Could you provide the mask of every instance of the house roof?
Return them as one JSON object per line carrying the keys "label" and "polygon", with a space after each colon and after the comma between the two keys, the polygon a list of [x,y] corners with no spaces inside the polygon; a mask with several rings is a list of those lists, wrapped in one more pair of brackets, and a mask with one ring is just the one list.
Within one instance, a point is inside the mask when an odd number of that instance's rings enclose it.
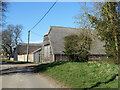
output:
{"label": "house roof", "polygon": [[105,42],[100,40],[96,37],[93,39],[92,38],[92,43],[90,47],[91,49],[90,50],[90,54],[96,55],[94,54],[99,55],[102,54],[100,55],[105,55],[106,54],[105,51],[105,47],[102,46],[106,43]]}
{"label": "house roof", "polygon": [[[64,42],[64,37],[69,35],[72,34],[77,34],[80,29],[76,28],[63,27],[51,26],[49,31],[48,31],[46,35],[45,33],[45,37],[47,34],[50,40],[51,45],[53,49],[53,53],[56,54],[65,54],[63,53],[64,49],[64,44],[65,40]],[[105,43],[99,40],[98,39],[96,36],[94,41],[93,39],[94,43],[94,44],[91,45],[90,55],[91,54],[105,54],[104,47],[103,46],[104,44]]]}
{"label": "house roof", "polygon": [[[14,49],[16,49],[17,53],[20,55],[27,54],[27,43],[21,43],[17,45]],[[29,53],[31,53],[36,50],[40,48],[41,46],[42,48],[42,44],[40,44],[30,43],[29,46]]]}
{"label": "house roof", "polygon": [[41,51],[42,47],[32,52],[33,54],[37,52]]}

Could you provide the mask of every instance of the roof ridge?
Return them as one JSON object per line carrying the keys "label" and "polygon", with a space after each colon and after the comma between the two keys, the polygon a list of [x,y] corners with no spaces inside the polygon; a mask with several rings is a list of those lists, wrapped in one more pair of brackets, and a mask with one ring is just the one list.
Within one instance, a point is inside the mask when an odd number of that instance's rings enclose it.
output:
{"label": "roof ridge", "polygon": [[51,29],[52,27],[55,28],[53,27],[60,28],[64,28],[75,29],[81,29],[90,30],[94,30],[92,29],[91,29],[79,28],[68,27],[60,26],[50,26]]}
{"label": "roof ridge", "polygon": [[60,28],[65,28],[76,29],[81,29],[79,28],[68,27],[58,26],[50,26],[52,29],[52,27],[55,28],[53,27]]}
{"label": "roof ridge", "polygon": [[[51,31],[52,29],[53,28],[63,28],[70,29],[83,30],[84,28],[75,28],[69,27],[57,26],[50,26],[50,29],[48,31],[44,36],[48,35]],[[87,29],[89,30],[90,30],[92,29]],[[86,29],[85,29],[85,30],[86,30]]]}

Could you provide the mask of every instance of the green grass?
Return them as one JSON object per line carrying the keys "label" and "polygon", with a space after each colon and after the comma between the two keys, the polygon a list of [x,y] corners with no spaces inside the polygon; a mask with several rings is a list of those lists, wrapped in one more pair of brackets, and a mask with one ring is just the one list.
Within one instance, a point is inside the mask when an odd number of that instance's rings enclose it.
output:
{"label": "green grass", "polygon": [[32,62],[28,62],[20,61],[16,61],[4,60],[0,60],[0,62],[3,62],[13,64],[22,64],[31,63],[32,65]]}
{"label": "green grass", "polygon": [[[65,62],[61,61],[63,62],[56,62],[44,64],[38,65],[39,66],[34,69],[35,72],[41,72],[48,75],[53,78],[65,85],[71,88],[118,88],[118,79],[116,76],[112,81],[113,76],[117,74],[118,74],[118,66],[114,64],[110,64],[98,62],[94,63],[88,63],[72,62]],[[99,83],[99,84],[97,87],[96,84]]]}
{"label": "green grass", "polygon": [[101,60],[102,58],[101,62],[112,64],[118,64],[118,61],[113,57],[105,58],[107,57],[102,57]]}

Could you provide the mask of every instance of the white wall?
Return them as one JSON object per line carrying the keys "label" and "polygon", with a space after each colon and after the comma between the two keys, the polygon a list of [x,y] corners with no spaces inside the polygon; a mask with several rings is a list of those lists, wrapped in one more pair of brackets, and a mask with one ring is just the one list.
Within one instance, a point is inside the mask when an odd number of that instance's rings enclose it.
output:
{"label": "white wall", "polygon": [[[23,55],[18,55],[18,61],[27,61],[27,55],[27,54]],[[30,62],[34,62],[33,59],[33,57],[34,59],[33,54],[29,54],[29,60],[28,61]]]}

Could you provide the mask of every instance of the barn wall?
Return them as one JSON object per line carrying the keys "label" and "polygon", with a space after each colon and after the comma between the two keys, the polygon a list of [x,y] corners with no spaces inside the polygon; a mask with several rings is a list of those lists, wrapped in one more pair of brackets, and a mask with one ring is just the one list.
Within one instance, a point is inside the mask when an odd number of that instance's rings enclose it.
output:
{"label": "barn wall", "polygon": [[[105,55],[89,55],[88,60],[93,61],[91,60],[98,61],[104,59],[102,58],[107,58],[107,56]],[[55,54],[55,61],[68,61],[68,60],[67,56],[59,54]]]}
{"label": "barn wall", "polygon": [[37,51],[33,54],[34,56],[34,62],[37,63],[42,63],[42,51],[40,50],[38,51]]}
{"label": "barn wall", "polygon": [[40,61],[40,56],[39,52],[35,52],[37,53],[34,53],[34,61],[35,63],[39,63]]}
{"label": "barn wall", "polygon": [[[27,61],[27,55],[27,54],[23,55],[18,55],[18,61]],[[33,54],[29,54],[29,60],[28,61],[30,62],[34,62],[33,59],[34,61],[33,56]]]}
{"label": "barn wall", "polygon": [[66,56],[62,54],[55,54],[55,61],[67,61],[68,60]]}
{"label": "barn wall", "polygon": [[43,62],[52,62],[53,60],[53,55],[51,50],[51,46],[49,45],[47,45],[43,47]]}
{"label": "barn wall", "polygon": [[44,61],[48,61],[50,57],[50,45],[46,45],[48,46],[44,46]]}
{"label": "barn wall", "polygon": [[105,55],[89,55],[88,60],[90,61],[94,61],[92,60],[97,61],[99,61],[103,59],[103,58],[107,58],[107,56]]}

